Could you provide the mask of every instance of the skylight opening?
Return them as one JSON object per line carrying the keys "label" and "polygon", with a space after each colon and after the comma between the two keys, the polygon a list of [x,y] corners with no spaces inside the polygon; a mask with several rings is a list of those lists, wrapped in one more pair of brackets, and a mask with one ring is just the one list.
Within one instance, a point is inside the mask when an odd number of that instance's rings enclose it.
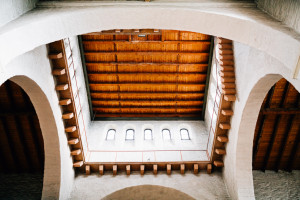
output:
{"label": "skylight opening", "polygon": [[152,134],[152,130],[150,129],[145,129],[144,132],[144,139],[147,140],[152,140],[153,139]]}
{"label": "skylight opening", "polygon": [[182,129],[180,130],[181,140],[190,140],[189,131],[186,129]]}
{"label": "skylight opening", "polygon": [[171,133],[169,129],[163,129],[162,131],[162,135],[164,140],[171,140]]}
{"label": "skylight opening", "polygon": [[114,129],[110,129],[107,131],[106,140],[114,140],[115,138],[116,130]]}
{"label": "skylight opening", "polygon": [[127,129],[126,131],[126,135],[125,140],[134,140],[134,135],[135,131],[132,129]]}

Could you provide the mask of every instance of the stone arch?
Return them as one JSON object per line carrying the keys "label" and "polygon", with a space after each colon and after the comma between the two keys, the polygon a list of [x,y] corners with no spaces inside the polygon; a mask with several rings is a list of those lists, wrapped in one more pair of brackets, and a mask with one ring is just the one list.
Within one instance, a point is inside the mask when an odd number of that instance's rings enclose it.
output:
{"label": "stone arch", "polygon": [[50,9],[37,9],[10,23],[1,29],[0,34],[0,58],[2,65],[6,65],[15,57],[33,49],[38,46],[68,37],[96,31],[115,29],[124,29],[147,28],[165,29],[190,31],[213,35],[226,38],[249,45],[266,53],[279,61],[293,72],[297,63],[300,52],[300,41],[291,30],[282,27],[280,23],[272,20],[265,14],[254,9],[245,9],[243,14],[240,8],[234,8],[228,12],[220,11],[217,7],[211,6],[209,13],[204,9],[197,8],[191,9],[188,7],[179,7],[175,5],[166,7],[163,3],[160,8],[159,4],[154,6],[142,4],[133,6],[127,5],[121,5],[114,6],[110,4],[107,5],[100,2],[91,7],[84,4],[78,4],[75,8],[69,5],[65,6],[61,5]]}
{"label": "stone arch", "polygon": [[[56,122],[54,118],[52,110],[48,100],[46,96],[42,90],[36,82],[29,78],[25,76],[16,76],[9,78],[9,79],[21,87],[26,93],[29,97],[33,105],[39,120],[40,126],[42,133],[44,144],[45,161],[44,166],[44,173],[43,186],[42,199],[49,198],[57,199],[59,198],[61,178],[60,147],[60,145],[57,130]],[[5,82],[6,81],[1,80],[1,84]]]}
{"label": "stone arch", "polygon": [[141,185],[137,186],[127,187],[126,188],[116,191],[110,194],[103,198],[103,200],[118,199],[128,200],[133,199],[143,199],[147,200],[158,199],[168,199],[179,200],[183,199],[188,200],[194,200],[194,198],[193,198],[187,194],[175,189],[167,187],[155,185]]}
{"label": "stone arch", "polygon": [[236,144],[235,177],[236,187],[237,196],[245,196],[246,193],[254,196],[253,178],[252,171],[252,159],[253,141],[257,119],[263,101],[266,95],[272,86],[283,77],[278,74],[268,74],[263,77],[255,84],[250,93],[245,104],[240,123],[239,125],[238,136]]}

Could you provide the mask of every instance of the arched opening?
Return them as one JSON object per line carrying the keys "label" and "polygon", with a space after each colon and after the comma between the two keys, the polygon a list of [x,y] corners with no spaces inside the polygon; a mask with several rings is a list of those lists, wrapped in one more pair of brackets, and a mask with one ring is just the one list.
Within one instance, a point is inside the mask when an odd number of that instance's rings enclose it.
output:
{"label": "arched opening", "polygon": [[151,185],[140,185],[142,186],[127,187],[129,188],[122,189],[115,192],[103,198],[103,200],[118,199],[128,200],[133,199],[142,199],[146,200],[159,199],[169,199],[178,200],[182,199],[189,200],[193,200],[194,198],[182,192],[175,189],[165,187],[161,186]]}
{"label": "arched opening", "polygon": [[34,108],[28,96],[22,88],[14,82],[7,80],[0,88],[0,153],[2,161],[0,163],[0,175],[1,179],[0,188],[0,198],[15,198],[40,199],[42,195],[44,166],[44,145],[43,138],[38,118]]}
{"label": "arched opening", "polygon": [[[253,143],[253,170],[262,170],[260,171],[253,171],[253,179],[256,199],[274,198],[291,199],[296,199],[300,197],[299,186],[299,182],[297,185],[297,177],[299,177],[299,171],[291,171],[300,169],[300,150],[299,146],[300,136],[300,96],[298,91],[286,79],[282,78],[275,84],[274,84],[265,97],[260,109],[259,115],[256,124]],[[281,187],[284,183],[285,187]]]}

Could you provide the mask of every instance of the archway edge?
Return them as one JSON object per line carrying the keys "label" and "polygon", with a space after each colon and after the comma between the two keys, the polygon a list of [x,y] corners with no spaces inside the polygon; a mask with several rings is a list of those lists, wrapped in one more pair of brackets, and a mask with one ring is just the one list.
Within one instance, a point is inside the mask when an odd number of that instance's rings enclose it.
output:
{"label": "archway edge", "polygon": [[42,199],[55,198],[59,199],[61,177],[60,175],[61,171],[60,158],[60,147],[59,140],[56,123],[50,104],[45,94],[36,82],[30,78],[26,76],[18,75],[5,80],[1,80],[0,85],[2,85],[6,80],[10,80],[14,82],[22,88],[26,93],[29,97],[34,107],[39,120],[40,126],[42,133],[44,145],[45,162],[44,166]]}
{"label": "archway edge", "polygon": [[71,36],[78,35],[90,32],[113,29],[151,28],[193,31],[222,37],[237,41],[263,51],[279,61],[293,72],[295,71],[300,53],[300,38],[298,34],[286,28],[278,22],[273,20],[267,15],[256,8],[238,7],[233,7],[226,9],[221,9],[216,6],[201,8],[201,6],[191,8],[189,4],[185,7],[179,7],[174,4],[166,5],[159,7],[155,4],[128,5],[125,3],[121,5],[112,6],[99,3],[93,7],[86,7],[84,3],[76,7],[64,6],[48,8],[36,9],[28,13],[16,20],[9,23],[0,29],[0,59],[3,66],[10,62],[13,58],[39,46],[48,43]]}
{"label": "archway edge", "polygon": [[[235,187],[236,185],[235,191],[237,192],[237,196],[244,196],[247,194],[254,195],[253,179],[252,170],[252,158],[253,142],[256,124],[261,106],[264,99],[273,85],[277,83],[281,78],[284,78],[292,84],[291,79],[284,77],[279,74],[267,74],[259,79],[250,92],[244,107],[239,125],[237,138],[235,143],[236,145],[235,150],[236,154],[235,161]],[[299,92],[299,87],[295,87]]]}

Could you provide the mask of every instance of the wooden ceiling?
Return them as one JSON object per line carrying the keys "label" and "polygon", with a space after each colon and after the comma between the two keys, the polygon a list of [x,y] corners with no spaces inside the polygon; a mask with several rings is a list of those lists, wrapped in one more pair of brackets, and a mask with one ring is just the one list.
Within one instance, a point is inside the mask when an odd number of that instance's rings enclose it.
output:
{"label": "wooden ceiling", "polygon": [[253,152],[253,169],[258,170],[285,170],[290,171],[294,169],[300,170],[300,147],[299,143],[300,139],[300,96],[298,91],[288,82],[284,79],[282,79],[276,83],[268,93],[262,105],[256,126],[255,132]]}
{"label": "wooden ceiling", "polygon": [[86,77],[88,81],[91,100],[93,117],[97,119],[128,118],[189,118],[201,119],[204,105],[207,80],[208,68],[210,57],[211,36],[197,33],[182,31],[152,30],[136,29],[134,30],[114,30],[97,33],[92,33],[81,36],[81,42],[86,68]]}
{"label": "wooden ceiling", "polygon": [[16,84],[11,81],[6,81],[0,88],[0,154],[1,158],[0,167],[0,172],[5,173],[28,172],[44,172],[44,147],[42,135],[38,119],[33,106],[27,94]]}

